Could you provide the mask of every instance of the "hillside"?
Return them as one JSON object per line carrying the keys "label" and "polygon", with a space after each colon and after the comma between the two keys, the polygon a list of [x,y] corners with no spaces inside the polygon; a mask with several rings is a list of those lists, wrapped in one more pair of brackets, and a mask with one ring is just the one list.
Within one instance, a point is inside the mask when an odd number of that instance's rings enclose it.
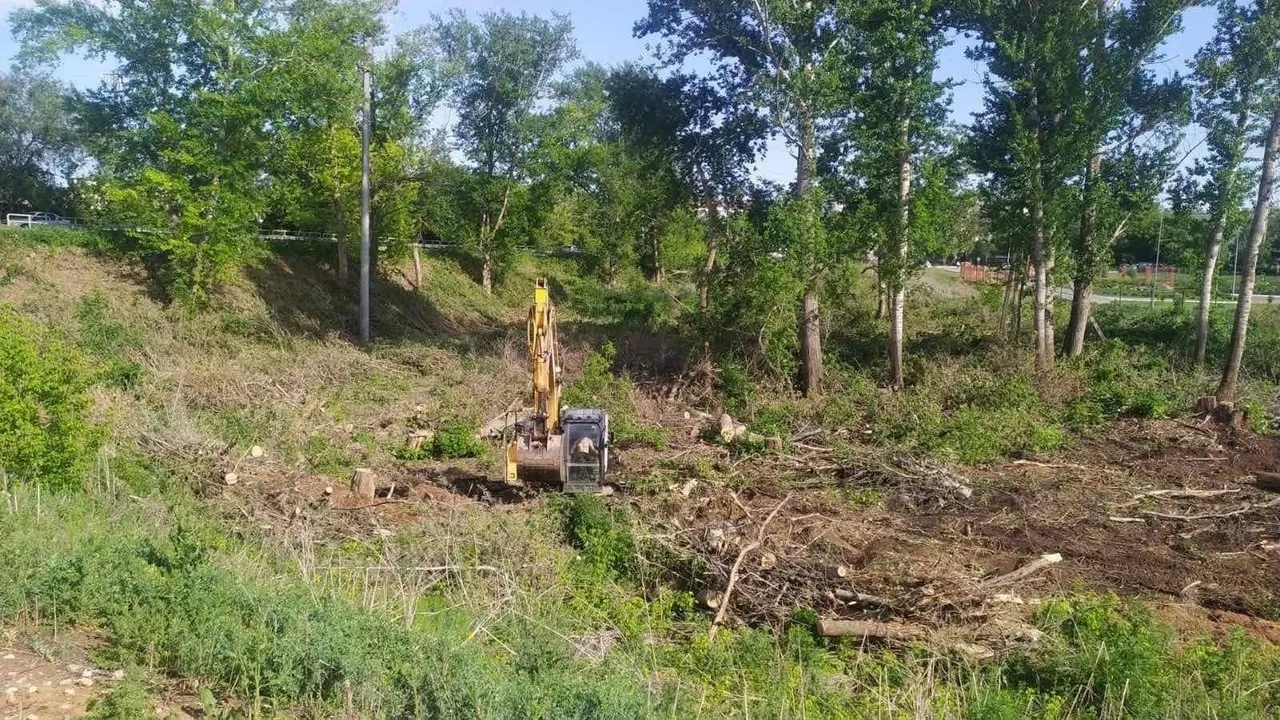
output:
{"label": "hillside", "polygon": [[[471,717],[1262,717],[1280,702],[1280,587],[1275,580],[1277,497],[1251,484],[1280,460],[1258,404],[1249,428],[1190,413],[1204,380],[1171,369],[1158,351],[1112,342],[1044,377],[991,341],[986,296],[938,275],[915,287],[913,356],[930,358],[904,393],[877,389],[870,357],[884,335],[856,281],[830,334],[840,358],[826,398],[807,400],[749,379],[743,368],[702,355],[685,330],[696,321],[691,289],[675,280],[658,290],[624,279],[614,288],[580,276],[571,258],[526,257],[486,296],[457,258],[427,255],[421,292],[412,287],[410,266],[386,266],[375,290],[375,345],[365,352],[351,344],[352,295],[316,257],[277,255],[246,271],[201,312],[159,301],[144,267],[44,236],[0,233],[0,319],[9,338],[1,362],[67,390],[83,386],[85,423],[46,410],[36,423],[66,435],[66,465],[6,480],[0,520],[0,671],[22,674],[0,701],[0,717],[44,717],[86,708],[97,717]],[[528,386],[524,318],[534,278],[548,276],[561,309],[570,401],[605,406],[616,422],[619,491],[603,499],[501,488],[494,445],[472,446],[475,427],[524,401]],[[728,444],[715,440],[716,418],[727,410],[761,438]],[[347,496],[354,467],[376,472],[378,499],[368,504]],[[821,630],[834,620],[874,622],[879,637],[828,637]],[[419,430],[459,445],[461,458],[439,444],[414,452],[405,443]],[[1103,317],[1115,336],[1152,326],[1147,320]],[[1275,386],[1260,377],[1245,392],[1264,398]],[[1062,561],[1017,571],[1052,553]]]}

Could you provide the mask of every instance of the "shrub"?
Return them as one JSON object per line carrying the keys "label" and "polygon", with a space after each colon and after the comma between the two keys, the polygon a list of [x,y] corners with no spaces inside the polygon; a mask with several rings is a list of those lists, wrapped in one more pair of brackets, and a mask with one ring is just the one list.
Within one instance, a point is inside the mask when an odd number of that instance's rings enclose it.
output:
{"label": "shrub", "polygon": [[82,355],[46,331],[0,308],[0,469],[10,478],[22,482],[34,482],[56,491],[80,486],[87,464],[103,440],[103,433],[89,422],[87,390],[92,383],[92,375]]}
{"label": "shrub", "polygon": [[1066,419],[1074,427],[1084,430],[1124,416],[1150,418],[1166,417],[1174,407],[1175,388],[1170,387],[1167,363],[1153,356],[1143,348],[1135,348],[1118,341],[1111,341],[1099,351],[1088,352],[1079,364],[1086,369],[1086,390],[1083,396],[1073,401],[1067,410]]}
{"label": "shrub", "polygon": [[448,421],[435,434],[432,441],[432,455],[438,459],[449,459],[476,458],[484,456],[486,452],[486,446],[477,436],[477,431],[474,425],[461,421]]}
{"label": "shrub", "polygon": [[636,547],[625,519],[618,518],[606,505],[602,498],[593,494],[579,494],[557,498],[553,508],[558,517],[561,533],[567,543],[581,552],[580,558],[586,566],[615,580],[633,577],[635,570]]}

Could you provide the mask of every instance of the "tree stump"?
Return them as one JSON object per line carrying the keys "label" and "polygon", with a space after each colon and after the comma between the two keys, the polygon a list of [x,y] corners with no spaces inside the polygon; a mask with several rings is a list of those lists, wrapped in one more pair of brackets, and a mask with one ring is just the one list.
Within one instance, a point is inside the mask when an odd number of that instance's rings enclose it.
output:
{"label": "tree stump", "polygon": [[358,498],[365,500],[371,500],[375,497],[376,485],[376,476],[372,469],[364,468],[356,468],[353,473],[351,481],[351,492]]}

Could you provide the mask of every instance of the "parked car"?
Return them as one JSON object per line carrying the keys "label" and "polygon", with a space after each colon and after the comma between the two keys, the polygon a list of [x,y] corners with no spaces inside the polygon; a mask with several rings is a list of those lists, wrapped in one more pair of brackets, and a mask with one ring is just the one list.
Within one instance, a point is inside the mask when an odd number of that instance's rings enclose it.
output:
{"label": "parked car", "polygon": [[12,214],[7,216],[8,224],[21,228],[27,228],[35,226],[60,226],[69,227],[74,224],[71,220],[51,212],[38,212],[29,214]]}

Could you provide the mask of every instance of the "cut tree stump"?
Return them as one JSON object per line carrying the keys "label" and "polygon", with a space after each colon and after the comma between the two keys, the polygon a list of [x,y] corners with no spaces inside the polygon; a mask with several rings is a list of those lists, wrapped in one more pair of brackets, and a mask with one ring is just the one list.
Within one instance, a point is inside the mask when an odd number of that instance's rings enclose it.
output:
{"label": "cut tree stump", "polygon": [[1214,412],[1218,405],[1218,400],[1216,396],[1210,395],[1199,397],[1196,404],[1196,414],[1206,415]]}
{"label": "cut tree stump", "polygon": [[373,470],[366,468],[356,468],[353,473],[351,481],[351,491],[358,498],[366,500],[371,500],[375,497],[376,485],[376,477]]}

